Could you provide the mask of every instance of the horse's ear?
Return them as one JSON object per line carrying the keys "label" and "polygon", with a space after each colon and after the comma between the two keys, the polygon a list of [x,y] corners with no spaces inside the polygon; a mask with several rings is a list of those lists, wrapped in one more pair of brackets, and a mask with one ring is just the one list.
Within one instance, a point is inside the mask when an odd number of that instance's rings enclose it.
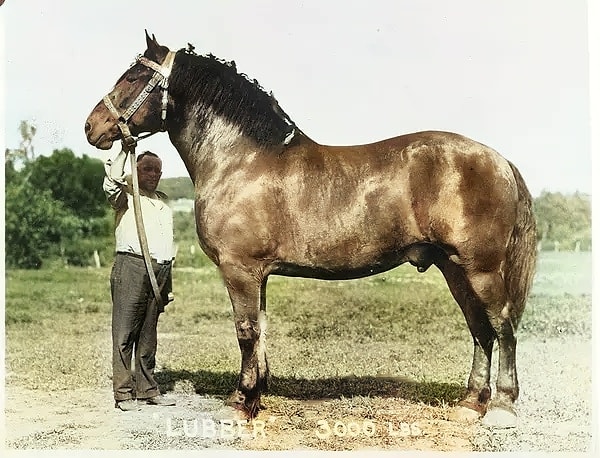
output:
{"label": "horse's ear", "polygon": [[159,54],[161,46],[157,41],[153,33],[151,37],[150,37],[147,30],[145,30],[145,34],[147,46],[147,57],[157,57]]}
{"label": "horse's ear", "polygon": [[156,40],[156,39],[153,33],[152,36],[149,35],[147,30],[145,28],[145,33],[146,43],[149,50],[153,48],[153,47],[156,48],[160,46]]}

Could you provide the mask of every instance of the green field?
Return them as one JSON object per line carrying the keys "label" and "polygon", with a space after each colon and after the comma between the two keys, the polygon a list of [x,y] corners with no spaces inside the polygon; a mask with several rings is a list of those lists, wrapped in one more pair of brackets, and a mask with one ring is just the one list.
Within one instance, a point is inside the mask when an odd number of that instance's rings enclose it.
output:
{"label": "green field", "polygon": [[[332,282],[272,277],[268,287],[268,344],[271,367],[274,378],[273,393],[285,396],[330,396],[353,393],[364,394],[388,390],[386,383],[379,384],[368,378],[383,375],[401,376],[419,383],[408,387],[411,395],[427,402],[451,401],[458,395],[470,363],[470,337],[459,308],[453,301],[439,272],[434,267],[422,275],[407,264],[390,272],[361,280]],[[34,271],[7,271],[6,276],[6,357],[8,380],[34,388],[59,388],[106,382],[109,376],[110,322],[109,269],[68,269]],[[163,367],[163,381],[171,377],[192,377],[199,391],[225,395],[232,386],[240,363],[227,293],[215,268],[208,265],[197,269],[175,269],[174,286],[176,301],[169,305],[159,324],[160,339],[159,360]],[[591,303],[581,297],[591,293],[591,253],[541,253],[531,300],[523,317],[521,333],[556,334],[561,328],[577,333],[591,332]],[[350,379],[342,381],[342,377],[368,377],[364,379]]]}
{"label": "green field", "polygon": [[[365,412],[399,398],[426,408],[447,409],[461,397],[471,362],[471,339],[460,310],[453,300],[440,273],[434,267],[422,275],[407,264],[390,272],[361,280],[332,282],[274,277],[269,280],[267,345],[272,377],[269,394],[262,399],[271,412],[286,413],[292,418],[307,400],[334,399],[333,409],[361,409]],[[6,272],[6,386],[48,391],[111,386],[111,370],[109,268],[65,268],[34,271],[10,270]],[[215,268],[200,261],[198,268],[174,268],[175,302],[169,305],[159,321],[158,379],[163,391],[171,391],[184,384],[199,394],[225,398],[235,387],[240,359],[227,293]],[[519,336],[538,336],[591,335],[591,253],[541,253],[533,292],[522,321]]]}

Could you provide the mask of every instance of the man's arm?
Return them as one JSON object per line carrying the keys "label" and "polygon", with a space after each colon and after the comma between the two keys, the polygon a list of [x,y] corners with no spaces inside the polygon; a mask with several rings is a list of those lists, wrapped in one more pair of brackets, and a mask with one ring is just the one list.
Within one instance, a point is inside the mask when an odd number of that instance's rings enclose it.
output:
{"label": "man's arm", "polygon": [[108,160],[105,164],[105,177],[103,183],[103,189],[111,206],[116,210],[121,209],[127,206],[127,198],[125,188],[127,185],[124,172],[125,163],[128,156],[128,152],[121,150],[114,160]]}

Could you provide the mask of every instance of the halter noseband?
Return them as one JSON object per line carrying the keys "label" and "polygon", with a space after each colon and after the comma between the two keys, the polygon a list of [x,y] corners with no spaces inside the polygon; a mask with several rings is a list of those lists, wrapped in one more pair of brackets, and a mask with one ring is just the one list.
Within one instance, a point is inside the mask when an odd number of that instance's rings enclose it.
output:
{"label": "halter noseband", "polygon": [[169,51],[162,65],[159,64],[143,56],[139,56],[136,61],[155,71],[152,77],[134,101],[126,110],[123,114],[120,114],[110,99],[108,93],[102,100],[110,112],[114,115],[117,120],[117,124],[122,133],[124,143],[130,145],[134,145],[137,141],[131,133],[127,123],[144,102],[156,86],[159,85],[163,91],[162,95],[161,118],[161,131],[166,131],[166,119],[168,99],[168,81],[172,68],[176,52]]}

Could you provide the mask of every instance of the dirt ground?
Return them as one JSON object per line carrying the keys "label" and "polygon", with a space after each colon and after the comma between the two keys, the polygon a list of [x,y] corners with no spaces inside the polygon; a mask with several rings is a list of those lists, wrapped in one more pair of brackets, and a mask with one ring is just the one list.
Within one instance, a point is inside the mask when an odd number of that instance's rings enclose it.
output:
{"label": "dirt ground", "polygon": [[[314,449],[457,451],[548,451],[590,452],[592,438],[591,343],[589,339],[570,335],[564,338],[522,340],[519,344],[519,361],[521,396],[518,402],[519,427],[507,430],[490,430],[478,424],[470,425],[445,420],[443,409],[411,405],[403,401],[389,401],[390,416],[375,412],[375,416],[359,411],[351,412],[341,421],[321,415],[326,401],[296,402],[295,407],[286,412],[264,410],[252,426],[226,419],[220,424],[213,419],[222,409],[222,400],[196,394],[191,386],[181,383],[169,394],[178,401],[175,407],[143,406],[139,412],[121,412],[113,407],[110,386],[97,390],[83,389],[66,392],[47,392],[31,391],[8,385],[5,394],[5,442],[7,449],[130,450],[150,449],[155,450],[219,449],[289,450]],[[299,423],[310,427],[298,428]]]}
{"label": "dirt ground", "polygon": [[[233,449],[278,450],[318,449],[320,440],[323,449],[332,449],[334,437],[328,438],[325,430],[318,426],[318,410],[308,407],[302,416],[301,421],[314,421],[314,438],[308,441],[300,430],[293,428],[294,419],[262,413],[252,425],[241,425],[228,418],[220,424],[213,419],[220,413],[222,401],[180,392],[173,394],[179,404],[174,407],[143,406],[139,412],[118,412],[106,400],[111,398],[111,391],[97,392],[78,390],[68,394],[46,393],[41,396],[35,393],[18,390],[7,398],[7,444],[10,449],[92,449],[101,450],[152,449],[156,450],[173,449]],[[402,424],[397,422],[391,426],[380,421],[376,426],[379,430],[372,446],[359,445],[358,448],[400,448],[415,450],[470,450],[470,443],[459,426],[446,421],[422,419],[409,425],[419,436],[409,437],[411,432],[404,433]],[[347,448],[351,442],[349,437],[347,441],[338,440],[336,448]],[[362,419],[356,418],[356,424],[360,424]],[[401,435],[410,440],[399,440]],[[335,420],[329,420],[333,428]]]}

